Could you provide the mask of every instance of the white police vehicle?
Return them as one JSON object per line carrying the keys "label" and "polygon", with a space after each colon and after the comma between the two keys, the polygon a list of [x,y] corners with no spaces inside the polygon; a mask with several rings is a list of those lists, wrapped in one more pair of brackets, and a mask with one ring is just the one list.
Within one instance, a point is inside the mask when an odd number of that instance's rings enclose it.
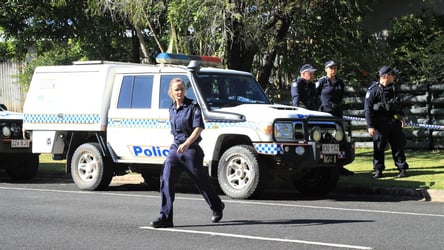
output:
{"label": "white police vehicle", "polygon": [[300,191],[311,194],[325,193],[334,188],[338,180],[340,166],[350,163],[354,158],[354,146],[351,140],[351,131],[349,127],[345,127],[343,121],[325,113],[271,103],[261,87],[250,73],[213,67],[220,64],[220,59],[212,57],[202,57],[162,53],[157,56],[158,65],[133,64],[110,62],[82,62],[67,66],[50,66],[38,67],[35,71],[24,106],[24,128],[32,140],[33,153],[52,153],[54,159],[66,159],[74,181],[81,190],[97,190],[107,188],[113,176],[125,174],[130,170],[141,173],[148,184],[152,182],[156,186],[162,165],[172,141],[168,110],[172,102],[168,94],[169,83],[172,78],[181,77],[189,87],[186,95],[198,102],[201,107],[205,123],[201,144],[205,154],[204,163],[212,177],[216,177],[223,192],[233,198],[245,199],[258,193],[277,174],[289,175]]}
{"label": "white police vehicle", "polygon": [[0,103],[0,126],[1,130],[0,153],[0,168],[5,169],[8,176],[14,179],[30,179],[34,177],[38,170],[39,164],[39,154],[33,154],[31,150],[30,141],[23,138],[22,129],[23,114],[21,113],[8,111],[6,106]]}

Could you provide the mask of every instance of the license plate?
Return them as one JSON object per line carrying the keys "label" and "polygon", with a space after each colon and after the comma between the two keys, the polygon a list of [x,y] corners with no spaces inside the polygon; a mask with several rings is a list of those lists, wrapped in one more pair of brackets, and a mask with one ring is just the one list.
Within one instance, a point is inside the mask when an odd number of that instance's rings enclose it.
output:
{"label": "license plate", "polygon": [[339,144],[322,144],[322,153],[325,154],[339,154]]}
{"label": "license plate", "polygon": [[29,148],[30,146],[29,140],[11,140],[11,148]]}

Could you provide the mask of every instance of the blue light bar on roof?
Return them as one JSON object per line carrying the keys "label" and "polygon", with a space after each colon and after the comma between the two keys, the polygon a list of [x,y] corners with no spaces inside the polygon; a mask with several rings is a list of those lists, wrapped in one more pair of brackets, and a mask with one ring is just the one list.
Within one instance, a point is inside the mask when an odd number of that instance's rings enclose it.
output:
{"label": "blue light bar on roof", "polygon": [[158,63],[167,64],[172,64],[187,65],[191,60],[195,60],[200,61],[202,66],[217,67],[221,67],[222,65],[221,59],[217,57],[205,56],[201,56],[189,55],[181,54],[163,53],[159,53],[156,58],[156,62]]}

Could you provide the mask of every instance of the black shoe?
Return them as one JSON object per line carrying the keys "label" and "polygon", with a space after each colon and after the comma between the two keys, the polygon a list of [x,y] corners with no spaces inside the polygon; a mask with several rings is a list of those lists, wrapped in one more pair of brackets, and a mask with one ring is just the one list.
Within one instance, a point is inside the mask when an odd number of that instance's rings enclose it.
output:
{"label": "black shoe", "polygon": [[211,219],[212,222],[215,223],[219,222],[222,219],[223,215],[223,211],[225,207],[225,205],[222,201],[221,205],[221,209],[219,210],[213,210],[213,215]]}
{"label": "black shoe", "polygon": [[151,222],[150,225],[151,227],[156,228],[164,228],[173,227],[173,225],[172,221],[169,221],[160,217],[156,220]]}
{"label": "black shoe", "polygon": [[373,174],[373,178],[378,179],[378,178],[382,178],[382,171],[380,170],[376,170],[374,176]]}
{"label": "black shoe", "polygon": [[342,167],[340,171],[340,174],[344,176],[351,176],[355,174],[355,173],[347,169]]}
{"label": "black shoe", "polygon": [[405,169],[401,169],[399,172],[399,175],[398,173],[397,178],[402,178],[407,176],[406,171]]}

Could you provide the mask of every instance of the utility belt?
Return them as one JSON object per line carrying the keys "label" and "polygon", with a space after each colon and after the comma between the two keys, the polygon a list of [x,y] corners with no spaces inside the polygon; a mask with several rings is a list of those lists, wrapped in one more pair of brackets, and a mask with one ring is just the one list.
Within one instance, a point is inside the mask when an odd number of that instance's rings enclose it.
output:
{"label": "utility belt", "polygon": [[400,115],[394,114],[396,115],[388,116],[378,116],[374,118],[375,122],[380,123],[390,123],[399,122],[403,119],[402,118]]}

